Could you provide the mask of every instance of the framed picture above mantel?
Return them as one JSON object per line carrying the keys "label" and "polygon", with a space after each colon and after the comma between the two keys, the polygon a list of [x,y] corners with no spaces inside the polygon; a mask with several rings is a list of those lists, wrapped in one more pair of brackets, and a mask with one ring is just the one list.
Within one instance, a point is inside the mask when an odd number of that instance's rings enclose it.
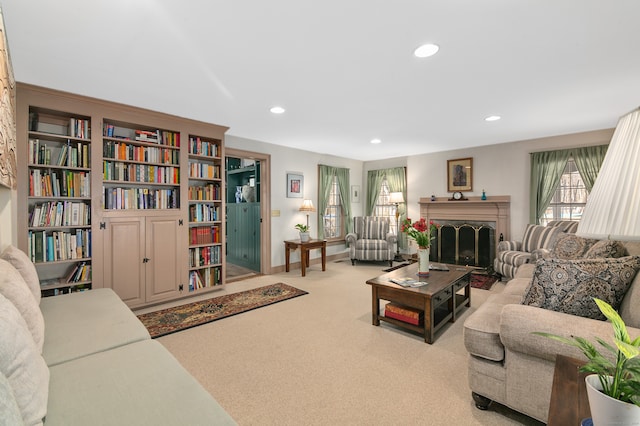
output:
{"label": "framed picture above mantel", "polygon": [[473,158],[465,158],[449,160],[447,162],[447,184],[448,182],[447,192],[453,192],[472,191],[473,175]]}

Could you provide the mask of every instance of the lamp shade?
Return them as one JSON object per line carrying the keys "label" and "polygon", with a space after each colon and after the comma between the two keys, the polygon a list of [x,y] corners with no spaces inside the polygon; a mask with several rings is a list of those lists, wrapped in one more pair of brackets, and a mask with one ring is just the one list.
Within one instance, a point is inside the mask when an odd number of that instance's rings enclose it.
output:
{"label": "lamp shade", "polygon": [[308,199],[304,199],[303,203],[299,210],[300,211],[315,212],[316,210],[314,206],[313,205],[312,200]]}
{"label": "lamp shade", "polygon": [[393,204],[397,204],[404,203],[404,200],[402,192],[391,192],[389,198],[389,203]]}
{"label": "lamp shade", "polygon": [[640,241],[640,109],[637,109],[620,118],[595,182],[590,194],[577,230],[577,235],[587,238],[619,240],[624,241]]}

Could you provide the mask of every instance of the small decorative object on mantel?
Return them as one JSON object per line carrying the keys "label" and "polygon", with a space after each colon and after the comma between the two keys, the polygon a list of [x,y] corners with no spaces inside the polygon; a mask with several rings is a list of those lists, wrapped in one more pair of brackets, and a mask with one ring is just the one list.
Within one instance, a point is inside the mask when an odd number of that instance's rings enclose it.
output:
{"label": "small decorative object on mantel", "polygon": [[487,200],[487,198],[484,188],[482,192],[481,200]]}
{"label": "small decorative object on mantel", "polygon": [[451,199],[450,197],[449,201],[460,201],[469,200],[463,196],[462,192],[457,191],[453,193]]}
{"label": "small decorative object on mantel", "polygon": [[435,194],[432,194],[431,196],[431,200],[432,202],[436,201],[436,197]]}
{"label": "small decorative object on mantel", "polygon": [[431,240],[436,237],[431,232],[437,232],[438,226],[432,221],[427,225],[426,219],[422,218],[418,221],[412,223],[410,218],[407,218],[403,221],[401,230],[406,233],[409,237],[413,238],[418,246],[418,276],[429,277],[429,259]]}

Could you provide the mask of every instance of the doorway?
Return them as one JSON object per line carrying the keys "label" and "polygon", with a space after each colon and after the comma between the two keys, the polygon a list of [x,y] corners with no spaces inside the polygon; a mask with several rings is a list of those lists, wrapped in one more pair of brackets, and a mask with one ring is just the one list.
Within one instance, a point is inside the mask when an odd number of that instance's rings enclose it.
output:
{"label": "doorway", "polygon": [[226,282],[231,282],[270,272],[270,224],[268,212],[270,208],[269,193],[269,155],[227,148],[225,154],[226,196],[226,245],[225,249],[226,255]]}

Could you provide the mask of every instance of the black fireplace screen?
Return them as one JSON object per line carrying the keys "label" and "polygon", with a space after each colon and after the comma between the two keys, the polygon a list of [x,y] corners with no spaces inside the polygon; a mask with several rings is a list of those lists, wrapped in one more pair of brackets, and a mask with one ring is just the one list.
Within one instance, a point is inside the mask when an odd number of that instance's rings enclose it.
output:
{"label": "black fireplace screen", "polygon": [[430,257],[432,261],[443,263],[456,264],[481,267],[490,267],[493,263],[495,255],[495,228],[488,224],[452,223],[446,223],[441,225],[432,244],[432,248],[430,252]]}

